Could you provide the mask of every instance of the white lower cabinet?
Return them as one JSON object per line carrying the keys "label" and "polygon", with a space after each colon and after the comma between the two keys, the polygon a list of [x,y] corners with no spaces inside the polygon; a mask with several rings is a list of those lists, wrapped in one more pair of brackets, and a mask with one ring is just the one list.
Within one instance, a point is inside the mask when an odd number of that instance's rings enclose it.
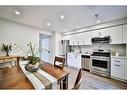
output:
{"label": "white lower cabinet", "polygon": [[111,76],[116,78],[123,79],[124,79],[124,59],[112,58],[111,61]]}
{"label": "white lower cabinet", "polygon": [[127,58],[125,61],[125,80],[127,80]]}
{"label": "white lower cabinet", "polygon": [[71,67],[77,68],[81,68],[81,54],[72,53],[68,53],[67,56],[67,65]]}

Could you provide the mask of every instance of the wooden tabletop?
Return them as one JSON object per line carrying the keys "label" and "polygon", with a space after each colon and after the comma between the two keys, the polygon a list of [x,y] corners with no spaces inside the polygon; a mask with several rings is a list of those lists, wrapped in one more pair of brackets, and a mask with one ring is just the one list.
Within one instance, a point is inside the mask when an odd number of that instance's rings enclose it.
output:
{"label": "wooden tabletop", "polygon": [[[14,67],[10,68],[6,68],[0,69],[0,89],[34,89],[34,88],[31,82],[30,82],[22,71],[20,67]],[[58,82],[65,79],[65,77],[69,75],[69,73],[65,71],[53,66],[52,64],[44,63],[41,69],[42,69],[53,76],[57,79],[58,79]]]}

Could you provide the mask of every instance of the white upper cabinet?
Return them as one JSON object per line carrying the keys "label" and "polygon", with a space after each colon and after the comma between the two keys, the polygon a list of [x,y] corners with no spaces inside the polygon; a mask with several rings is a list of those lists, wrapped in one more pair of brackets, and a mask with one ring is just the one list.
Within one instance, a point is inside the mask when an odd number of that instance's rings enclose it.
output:
{"label": "white upper cabinet", "polygon": [[82,34],[83,44],[84,45],[92,45],[91,40],[91,32],[86,32]]}
{"label": "white upper cabinet", "polygon": [[91,45],[92,44],[91,41],[91,32],[85,32],[83,33],[82,33],[71,35],[70,41],[70,45]]}
{"label": "white upper cabinet", "polygon": [[110,30],[111,41],[110,44],[121,44],[122,42],[122,25],[120,26],[111,27]]}
{"label": "white upper cabinet", "polygon": [[101,29],[93,31],[92,32],[92,37],[100,37],[109,36],[110,34],[109,28],[104,28],[106,29]]}
{"label": "white upper cabinet", "polygon": [[123,43],[127,43],[127,24],[125,25],[123,25]]}

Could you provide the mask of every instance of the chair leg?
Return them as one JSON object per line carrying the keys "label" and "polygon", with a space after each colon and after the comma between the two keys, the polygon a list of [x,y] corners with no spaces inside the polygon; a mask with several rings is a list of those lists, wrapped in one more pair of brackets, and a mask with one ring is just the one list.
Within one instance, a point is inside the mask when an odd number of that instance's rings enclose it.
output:
{"label": "chair leg", "polygon": [[60,90],[64,89],[63,88],[62,82],[60,82]]}

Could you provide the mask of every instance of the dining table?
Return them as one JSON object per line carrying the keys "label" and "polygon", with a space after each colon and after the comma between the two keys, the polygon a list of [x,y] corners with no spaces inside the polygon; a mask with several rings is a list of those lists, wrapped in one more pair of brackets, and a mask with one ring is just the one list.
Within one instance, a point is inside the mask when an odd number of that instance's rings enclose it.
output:
{"label": "dining table", "polygon": [[[35,88],[29,79],[24,73],[20,66],[16,67],[18,66],[14,66],[11,68],[1,68],[0,71],[0,89],[35,89]],[[52,76],[57,79],[57,85],[61,83],[62,83],[62,88],[66,90],[68,89],[68,80],[69,72],[68,72],[63,69],[59,69],[61,68],[56,67],[52,64],[45,62],[43,62],[42,67],[40,69]]]}

